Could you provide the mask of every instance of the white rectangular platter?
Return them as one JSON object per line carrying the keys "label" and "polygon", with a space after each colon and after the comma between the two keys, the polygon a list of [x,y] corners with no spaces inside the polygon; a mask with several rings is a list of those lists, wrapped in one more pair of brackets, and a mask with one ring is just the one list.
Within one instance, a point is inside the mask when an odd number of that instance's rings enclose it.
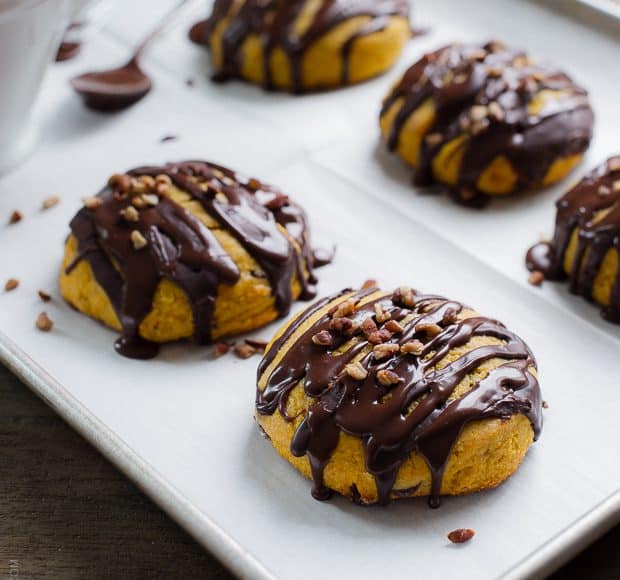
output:
{"label": "white rectangular platter", "polygon": [[[134,108],[113,117],[86,112],[65,82],[76,72],[122,61],[128,46],[174,1],[117,3],[110,26],[88,43],[81,59],[52,69],[41,105],[45,141],[27,162],[0,180],[0,217],[18,208],[26,217],[20,224],[0,229],[2,274],[22,280],[19,290],[0,295],[0,358],[203,544],[242,577],[283,579],[408,577],[465,578],[532,577],[546,574],[620,519],[620,467],[611,450],[618,436],[620,328],[599,322],[597,309],[549,283],[542,291],[524,284],[523,254],[529,244],[551,230],[557,188],[475,212],[461,208],[441,197],[418,197],[410,185],[408,172],[384,155],[378,143],[376,118],[380,100],[400,71],[428,49],[451,40],[501,38],[561,65],[590,89],[598,119],[595,142],[580,172],[618,150],[617,71],[620,49],[613,40],[533,4],[510,0],[416,2],[416,25],[432,27],[429,35],[413,41],[396,69],[384,77],[350,90],[299,98],[269,93],[239,84],[216,86],[206,81],[207,57],[185,40],[185,30],[204,11],[204,4],[193,3],[144,61],[157,83],[151,95]],[[319,271],[321,295],[376,277],[385,288],[405,283],[462,300],[499,319],[526,339],[538,358],[544,398],[549,402],[543,434],[516,475],[496,491],[445,501],[439,510],[429,510],[423,500],[398,502],[386,508],[361,508],[338,498],[323,504],[310,498],[310,486],[260,436],[252,418],[257,359],[241,361],[229,356],[213,361],[209,349],[186,345],[167,346],[156,360],[144,363],[119,357],[112,349],[114,334],[67,307],[58,296],[56,281],[68,222],[84,197],[97,191],[109,174],[134,166],[187,158],[206,158],[280,185],[307,209],[317,245],[337,244],[336,262]],[[476,539],[463,547],[449,545],[445,534],[458,526],[475,528]],[[49,335],[35,330],[34,319],[44,308],[56,324]],[[54,193],[62,196],[62,204],[43,213],[39,209],[42,199]],[[53,292],[54,300],[43,307],[36,294],[38,288]],[[179,135],[177,141],[160,143],[165,134]],[[255,334],[270,337],[277,324]]]}

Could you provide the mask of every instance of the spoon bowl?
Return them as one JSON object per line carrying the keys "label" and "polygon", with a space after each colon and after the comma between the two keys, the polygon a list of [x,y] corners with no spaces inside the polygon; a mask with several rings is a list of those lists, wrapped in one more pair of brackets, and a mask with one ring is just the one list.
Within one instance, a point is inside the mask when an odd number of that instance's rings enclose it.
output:
{"label": "spoon bowl", "polygon": [[97,111],[110,112],[117,111],[129,107],[143,98],[152,89],[152,83],[150,79],[140,68],[133,58],[129,63],[122,67],[105,71],[85,73],[72,79],[71,83],[74,89],[82,98],[86,106]]}

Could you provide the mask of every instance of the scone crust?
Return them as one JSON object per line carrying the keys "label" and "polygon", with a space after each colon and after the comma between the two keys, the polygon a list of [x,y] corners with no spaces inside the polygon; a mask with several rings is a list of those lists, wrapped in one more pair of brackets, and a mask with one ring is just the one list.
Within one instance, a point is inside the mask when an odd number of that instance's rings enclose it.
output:
{"label": "scone crust", "polygon": [[482,46],[453,44],[428,54],[410,68],[385,98],[380,118],[381,133],[388,147],[416,170],[416,182],[420,185],[442,184],[460,202],[474,205],[482,203],[490,196],[504,196],[523,190],[547,186],[564,178],[580,161],[591,140],[593,115],[586,93],[562,72],[537,65],[523,52],[512,50],[496,41]]}
{"label": "scone crust", "polygon": [[550,242],[540,242],[528,251],[526,261],[527,267],[532,271],[542,272],[545,278],[553,280],[569,280],[570,291],[602,306],[602,316],[611,322],[620,323],[620,155],[610,158],[588,174],[556,202],[557,212],[554,236]]}
{"label": "scone crust", "polygon": [[209,23],[207,36],[216,80],[241,78],[269,89],[283,90],[298,93],[329,89],[364,81],[384,72],[394,64],[411,34],[408,16],[408,2],[404,0],[359,0],[345,3],[341,0],[314,0],[293,2],[279,7],[254,0],[216,0]]}
{"label": "scone crust", "polygon": [[[456,438],[439,477],[431,472],[428,458],[413,444],[411,450],[400,457],[395,479],[387,494],[378,487],[376,473],[369,472],[368,435],[346,432],[346,426],[340,425],[336,446],[324,467],[321,481],[317,481],[317,471],[310,454],[300,455],[295,448],[295,441],[310,413],[316,412],[317,401],[326,400],[329,389],[335,389],[341,382],[335,377],[326,391],[318,397],[307,394],[305,382],[310,375],[316,381],[316,373],[310,360],[299,357],[308,365],[295,386],[274,406],[274,385],[286,382],[280,369],[303,349],[309,353],[308,334],[321,327],[338,306],[354,301],[359,309],[373,310],[374,302],[390,309],[390,294],[376,289],[367,293],[348,292],[323,302],[320,307],[311,307],[283,327],[268,347],[259,371],[256,420],[279,454],[288,461],[305,476],[314,480],[314,497],[324,498],[328,489],[348,497],[358,503],[369,504],[408,497],[427,496],[436,504],[439,495],[461,495],[495,487],[509,477],[519,466],[540,429],[540,399],[535,362],[527,347],[519,352],[528,358],[521,368],[523,379],[529,385],[522,391],[516,390],[512,395],[521,402],[496,414],[488,411],[463,423],[460,433]],[[490,375],[518,359],[516,354],[515,359],[494,357],[484,361],[462,377],[447,402],[454,403],[475,389]],[[504,344],[495,336],[483,332],[451,350],[437,368],[444,367],[476,349]],[[453,323],[445,324],[443,332],[451,333],[461,321],[477,321],[480,315],[470,309],[462,307]],[[372,364],[363,354],[376,347],[371,344],[355,357],[369,373],[373,373]],[[438,306],[443,299],[430,300],[420,295],[429,311]],[[382,344],[403,343],[405,334],[397,333]],[[410,333],[409,325],[416,320],[404,317],[405,333]],[[348,340],[336,353],[348,352],[352,343]],[[410,357],[415,355],[398,353],[395,357]],[[321,364],[330,365],[329,359],[323,358]],[[367,340],[358,335],[354,342]],[[364,398],[360,391],[354,397]]]}
{"label": "scone crust", "polygon": [[[202,162],[184,162],[159,168],[142,168],[111,178],[111,182],[96,198],[89,198],[72,222],[72,233],[67,239],[59,282],[62,296],[79,311],[127,335],[131,324],[137,325],[136,337],[149,343],[161,343],[191,338],[203,343],[258,328],[287,313],[293,300],[315,296],[309,235],[303,210],[277,189],[219,166]],[[136,234],[144,247],[130,247]],[[124,192],[119,191],[118,181],[124,183]]]}

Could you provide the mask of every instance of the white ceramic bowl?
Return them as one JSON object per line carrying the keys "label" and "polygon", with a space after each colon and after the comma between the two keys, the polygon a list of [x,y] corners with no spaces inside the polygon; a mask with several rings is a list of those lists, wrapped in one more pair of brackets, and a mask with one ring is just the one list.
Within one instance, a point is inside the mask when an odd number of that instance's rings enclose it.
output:
{"label": "white ceramic bowl", "polygon": [[0,0],[0,174],[19,162],[31,149],[36,142],[37,128],[33,115],[33,107],[39,92],[47,65],[53,60],[63,31],[69,22],[74,6],[73,0]]}

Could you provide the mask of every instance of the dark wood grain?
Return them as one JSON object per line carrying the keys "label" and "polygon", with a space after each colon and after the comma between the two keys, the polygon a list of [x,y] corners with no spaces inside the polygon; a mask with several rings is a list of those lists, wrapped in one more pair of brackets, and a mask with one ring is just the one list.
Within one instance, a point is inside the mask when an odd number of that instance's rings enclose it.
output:
{"label": "dark wood grain", "polygon": [[[24,579],[154,579],[165,578],[221,580],[233,578],[226,570],[153,504],[112,465],[59,418],[0,364],[0,578]],[[553,580],[565,578],[586,578],[590,580],[620,579],[620,525],[554,575]]]}

